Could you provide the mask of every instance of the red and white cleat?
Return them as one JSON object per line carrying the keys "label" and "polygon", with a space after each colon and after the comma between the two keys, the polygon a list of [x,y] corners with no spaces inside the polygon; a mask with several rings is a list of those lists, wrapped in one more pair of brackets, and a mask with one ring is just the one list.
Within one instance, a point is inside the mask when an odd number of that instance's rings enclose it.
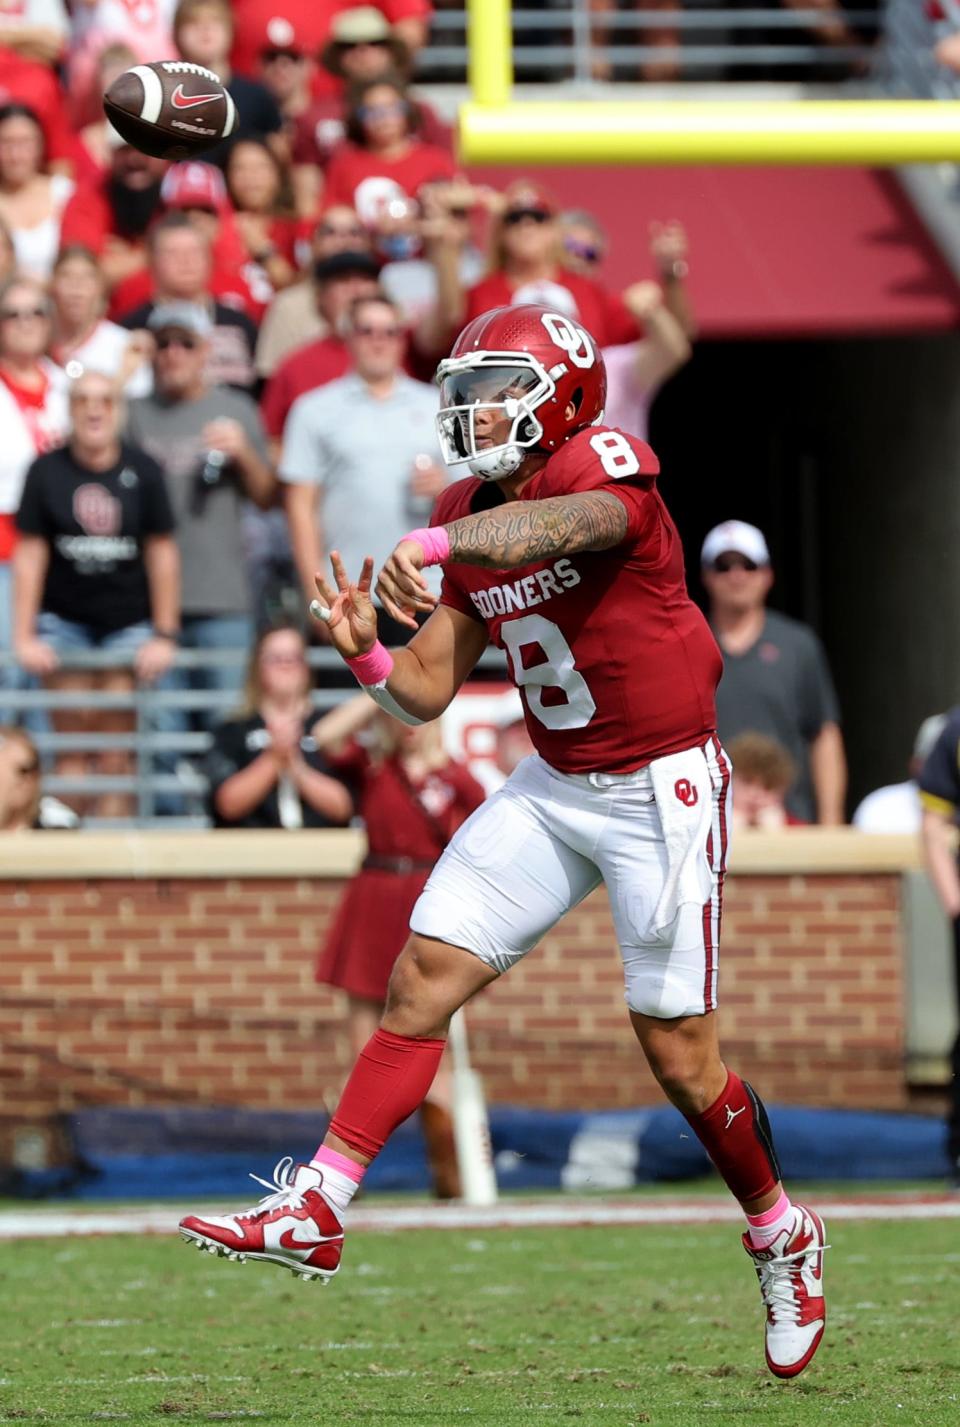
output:
{"label": "red and white cleat", "polygon": [[823,1252],[826,1247],[824,1225],[817,1214],[801,1205],[795,1205],[798,1216],[794,1231],[785,1230],[768,1248],[760,1250],[753,1247],[747,1234],[743,1234],[743,1244],[755,1266],[766,1311],[766,1361],[771,1372],[782,1378],[794,1377],[805,1369],[818,1349],[824,1332],[826,1313],[822,1278]]}
{"label": "red and white cleat", "polygon": [[295,1165],[289,1156],[276,1165],[272,1182],[250,1176],[270,1191],[255,1208],[236,1214],[206,1217],[188,1214],[179,1224],[183,1239],[203,1250],[242,1262],[248,1259],[279,1264],[305,1280],[329,1280],[338,1270],[343,1244],[342,1223],[321,1192],[322,1172],[309,1165]]}

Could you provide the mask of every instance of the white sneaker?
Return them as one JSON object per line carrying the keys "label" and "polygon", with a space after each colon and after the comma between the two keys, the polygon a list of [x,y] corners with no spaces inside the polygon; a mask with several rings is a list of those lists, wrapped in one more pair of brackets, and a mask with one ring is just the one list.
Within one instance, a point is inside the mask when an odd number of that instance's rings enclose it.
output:
{"label": "white sneaker", "polygon": [[287,1268],[303,1279],[328,1281],[338,1270],[343,1243],[343,1225],[321,1191],[323,1173],[310,1165],[295,1165],[289,1156],[276,1165],[272,1182],[250,1175],[270,1191],[255,1207],[237,1214],[206,1217],[188,1214],[180,1223],[181,1237],[203,1250],[242,1262],[248,1259],[274,1263]]}
{"label": "white sneaker", "polygon": [[797,1220],[793,1230],[784,1230],[770,1246],[761,1250],[752,1246],[748,1234],[743,1234],[743,1245],[754,1263],[767,1315],[766,1332],[766,1361],[772,1373],[782,1378],[794,1377],[804,1370],[818,1349],[824,1332],[826,1313],[822,1279],[823,1252],[826,1247],[824,1226],[818,1215],[802,1205],[795,1205]]}

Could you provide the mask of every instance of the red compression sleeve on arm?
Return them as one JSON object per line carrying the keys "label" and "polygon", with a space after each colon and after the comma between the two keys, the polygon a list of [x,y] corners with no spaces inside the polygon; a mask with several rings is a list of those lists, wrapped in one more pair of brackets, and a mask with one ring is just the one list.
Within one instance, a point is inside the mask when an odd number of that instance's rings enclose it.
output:
{"label": "red compression sleeve on arm", "polygon": [[742,1203],[749,1203],[769,1193],[780,1180],[780,1172],[766,1110],[753,1088],[730,1071],[723,1094],[700,1116],[685,1116],[733,1195]]}
{"label": "red compression sleeve on arm", "polygon": [[445,1046],[445,1040],[403,1037],[378,1029],[361,1052],[345,1087],[336,1111],[329,1125],[329,1131],[358,1153],[372,1159],[379,1153],[392,1132],[420,1106],[432,1084]]}

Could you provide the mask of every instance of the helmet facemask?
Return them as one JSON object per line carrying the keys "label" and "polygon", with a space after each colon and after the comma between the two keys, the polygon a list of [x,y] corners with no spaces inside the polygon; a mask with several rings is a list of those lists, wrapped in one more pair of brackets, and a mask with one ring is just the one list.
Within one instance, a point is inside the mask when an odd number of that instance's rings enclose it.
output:
{"label": "helmet facemask", "polygon": [[[459,358],[448,359],[440,363],[437,375],[441,385],[441,408],[437,416],[438,437],[445,462],[451,464],[466,460],[473,474],[484,480],[499,480],[513,473],[543,436],[543,428],[534,411],[556,390],[554,382],[535,359],[526,353],[475,352]],[[492,427],[509,420],[509,429],[496,444],[488,444]],[[483,419],[484,413],[491,413],[492,420]]]}

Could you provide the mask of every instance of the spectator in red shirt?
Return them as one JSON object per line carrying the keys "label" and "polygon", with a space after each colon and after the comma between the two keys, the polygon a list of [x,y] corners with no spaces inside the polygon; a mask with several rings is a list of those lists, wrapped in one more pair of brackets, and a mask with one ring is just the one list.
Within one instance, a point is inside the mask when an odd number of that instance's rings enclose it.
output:
{"label": "spectator in red shirt", "polygon": [[75,144],[56,70],[63,54],[67,32],[66,10],[57,0],[11,0],[0,11],[0,104],[20,103],[28,105],[38,117],[43,132],[46,155],[54,171],[72,172]]}
{"label": "spectator in red shirt", "polygon": [[524,178],[510,185],[504,192],[502,210],[491,231],[491,274],[466,292],[459,303],[449,304],[445,316],[452,333],[477,316],[496,306],[531,303],[544,305],[581,322],[601,347],[636,340],[643,332],[621,297],[591,278],[567,270],[562,263],[557,209],[551,197],[542,187]]}
{"label": "spectator in red shirt", "polygon": [[403,79],[395,75],[361,83],[350,91],[346,112],[346,140],[332,154],[327,171],[324,198],[324,205],[350,204],[368,228],[376,227],[386,205],[397,196],[415,197],[422,184],[453,178],[455,169],[448,151],[424,142],[418,135],[419,111],[408,97]]}
{"label": "spectator in red shirt", "polygon": [[261,412],[268,437],[279,445],[288,411],[299,396],[345,374],[352,364],[349,347],[342,334],[346,318],[356,299],[376,294],[378,287],[378,264],[367,252],[340,252],[318,261],[314,270],[317,309],[328,327],[327,335],[289,354],[276,369],[263,394]]}
{"label": "spectator in red shirt", "polygon": [[[328,42],[320,56],[324,71],[338,81],[336,92],[325,93],[300,114],[294,130],[293,151],[295,182],[304,189],[309,182],[315,199],[320,193],[320,171],[326,168],[333,150],[344,139],[346,131],[343,97],[339,87],[341,81],[354,86],[395,74],[409,79],[412,68],[412,52],[380,11],[371,6],[346,10],[335,18]],[[421,99],[410,96],[419,118],[418,134],[421,141],[451,151],[451,133],[430,105]]]}
{"label": "spectator in red shirt", "polygon": [[257,287],[269,288],[271,297],[297,279],[296,243],[303,226],[295,219],[288,171],[267,143],[260,139],[249,138],[238,141],[231,150],[225,166],[227,189],[233,208],[233,219],[245,251],[245,267],[255,265]]}

